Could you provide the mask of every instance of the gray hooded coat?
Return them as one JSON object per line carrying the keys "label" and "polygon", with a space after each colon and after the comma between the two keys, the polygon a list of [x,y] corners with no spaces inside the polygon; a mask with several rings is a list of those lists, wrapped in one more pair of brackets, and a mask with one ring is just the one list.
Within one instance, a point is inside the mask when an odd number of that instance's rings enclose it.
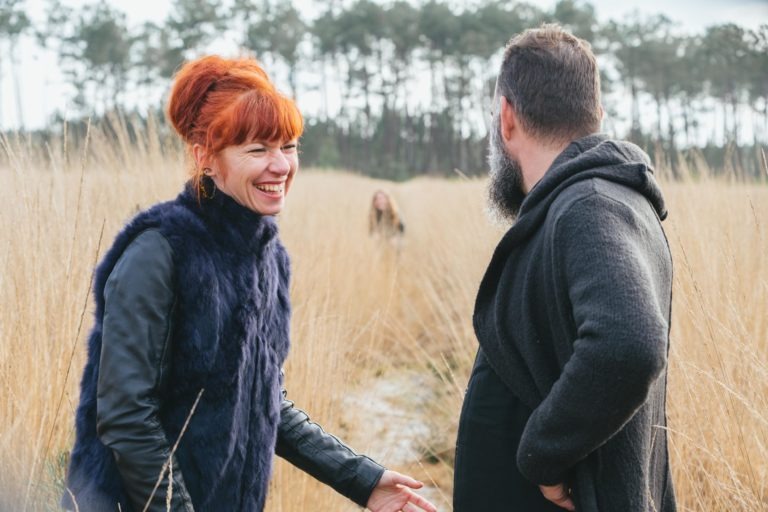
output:
{"label": "gray hooded coat", "polygon": [[517,470],[534,484],[565,483],[571,487],[578,512],[668,512],[676,510],[668,459],[665,410],[666,374],[671,307],[672,259],[660,222],[666,217],[665,205],[646,154],[632,144],[608,140],[599,134],[571,142],[525,199],[516,222],[500,241],[479,288],[473,323],[480,345],[494,371],[531,413],[524,427],[517,452]]}

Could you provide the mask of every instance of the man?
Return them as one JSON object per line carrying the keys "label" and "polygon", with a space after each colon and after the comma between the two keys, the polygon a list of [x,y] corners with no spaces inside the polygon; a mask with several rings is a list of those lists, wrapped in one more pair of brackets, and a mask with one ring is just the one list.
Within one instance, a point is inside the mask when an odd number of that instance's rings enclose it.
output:
{"label": "man", "polygon": [[498,244],[478,291],[473,325],[480,345],[462,410],[457,441],[454,505],[456,512],[531,511],[671,512],[676,509],[668,460],[665,411],[666,375],[671,299],[672,259],[660,222],[667,214],[647,156],[637,146],[598,135],[601,119],[599,72],[589,44],[551,24],[514,37],[506,48],[494,99],[489,161],[491,169],[490,202],[497,214],[516,222]]}

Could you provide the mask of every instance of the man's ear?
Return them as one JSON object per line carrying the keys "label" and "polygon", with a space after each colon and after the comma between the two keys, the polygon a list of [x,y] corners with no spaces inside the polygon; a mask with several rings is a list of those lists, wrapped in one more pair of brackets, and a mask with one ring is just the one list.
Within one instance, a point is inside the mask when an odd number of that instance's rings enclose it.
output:
{"label": "man's ear", "polygon": [[520,131],[520,126],[518,122],[517,116],[512,106],[509,102],[506,97],[502,96],[500,98],[500,125],[501,135],[504,142],[508,142],[512,138],[516,131]]}

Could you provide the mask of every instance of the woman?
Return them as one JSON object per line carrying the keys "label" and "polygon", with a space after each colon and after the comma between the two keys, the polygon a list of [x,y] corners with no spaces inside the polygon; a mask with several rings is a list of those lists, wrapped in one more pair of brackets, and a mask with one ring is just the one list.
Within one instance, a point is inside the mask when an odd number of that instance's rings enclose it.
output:
{"label": "woman", "polygon": [[262,511],[275,452],[356,502],[375,511],[436,510],[432,505],[409,490],[422,485],[357,454],[321,429],[284,397],[281,369],[289,346],[289,259],[278,238],[274,215],[280,212],[298,169],[297,142],[304,125],[294,102],[278,93],[261,67],[251,59],[230,60],[209,56],[186,64],[176,76],[168,104],[169,119],[190,150],[196,164],[193,176],[177,199],[157,205],[137,215],[118,236],[97,270],[94,287],[96,301],[95,324],[90,336],[64,504],[67,509],[83,511],[238,511]]}
{"label": "woman", "polygon": [[398,207],[392,197],[383,190],[377,190],[374,195],[371,202],[371,208],[369,214],[369,233],[382,239],[391,241],[399,239],[404,233],[404,225],[400,217]]}

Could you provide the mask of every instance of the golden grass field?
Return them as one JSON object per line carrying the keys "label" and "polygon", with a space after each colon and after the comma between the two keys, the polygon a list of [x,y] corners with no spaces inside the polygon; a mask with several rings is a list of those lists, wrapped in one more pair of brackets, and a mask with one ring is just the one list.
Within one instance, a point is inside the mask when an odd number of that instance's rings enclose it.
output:
{"label": "golden grass field", "polygon": [[[428,493],[441,510],[450,510],[453,446],[462,396],[476,347],[471,321],[474,293],[502,228],[491,226],[484,213],[484,181],[419,178],[403,184],[384,183],[356,175],[316,170],[301,170],[280,220],[282,238],[293,259],[293,345],[286,370],[289,396],[324,427],[385,464],[414,474],[429,485]],[[177,146],[151,136],[135,145],[94,133],[87,150],[33,147],[21,141],[6,141],[0,167],[3,195],[0,205],[0,293],[0,511],[56,511],[67,454],[73,439],[73,416],[92,311],[89,289],[92,269],[124,222],[138,209],[175,196],[184,181],[185,158]],[[674,254],[675,268],[669,395],[670,446],[680,511],[755,511],[768,510],[768,224],[768,186],[711,180],[681,183],[662,182],[671,214],[664,224]],[[355,506],[281,461],[276,467],[267,510],[274,512],[356,510]],[[399,254],[368,239],[366,222],[370,196],[382,186],[398,199],[406,225],[406,242]]]}

